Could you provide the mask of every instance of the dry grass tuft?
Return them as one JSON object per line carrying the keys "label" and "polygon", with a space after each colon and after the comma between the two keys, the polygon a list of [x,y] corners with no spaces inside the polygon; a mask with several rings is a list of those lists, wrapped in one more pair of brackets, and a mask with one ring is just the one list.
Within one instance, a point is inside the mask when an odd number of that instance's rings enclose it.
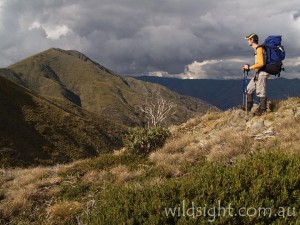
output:
{"label": "dry grass tuft", "polygon": [[167,142],[163,148],[163,151],[166,153],[173,153],[184,152],[185,148],[190,144],[195,142],[197,137],[195,135],[191,134],[192,135],[183,135],[176,138],[173,138],[171,141]]}
{"label": "dry grass tuft", "polygon": [[102,182],[108,179],[109,179],[110,173],[104,170],[98,171],[93,170],[88,172],[87,172],[82,179],[87,182],[92,183]]}
{"label": "dry grass tuft", "polygon": [[59,190],[53,188],[59,184],[61,180],[58,176],[53,168],[45,168],[38,167],[30,169],[24,169],[2,170],[2,181],[1,191],[3,200],[0,203],[0,215],[5,219],[7,219],[31,208],[36,201],[42,202],[44,198],[45,199],[49,198],[53,195]]}
{"label": "dry grass tuft", "polygon": [[149,180],[148,184],[151,186],[158,186],[164,184],[164,180],[160,177],[156,177],[154,178],[150,180]]}
{"label": "dry grass tuft", "polygon": [[172,145],[171,142],[167,147],[153,153],[149,155],[149,160],[152,162],[162,170],[166,176],[170,176],[177,177],[184,175],[186,169],[184,165],[186,162],[190,163],[194,163],[196,162],[205,155],[205,150],[201,147],[201,143],[199,144],[194,142],[190,143],[186,141],[189,137],[185,137],[185,141],[180,140],[179,144],[177,143],[173,144],[173,153],[170,149]]}
{"label": "dry grass tuft", "polygon": [[300,120],[294,117],[287,117],[281,119],[275,124],[274,128],[277,132],[277,138],[278,140],[277,145],[282,149],[286,150],[290,150],[296,153],[300,153],[300,131],[299,133],[300,127]]}
{"label": "dry grass tuft", "polygon": [[181,162],[182,158],[182,153],[175,153],[171,154],[163,151],[158,151],[151,153],[149,156],[149,160],[154,163],[158,166],[163,167],[169,166],[173,166],[175,167]]}
{"label": "dry grass tuft", "polygon": [[4,182],[2,185],[2,191],[4,196],[4,200],[0,203],[0,213],[4,218],[8,218],[19,213],[21,211],[31,207],[32,203],[30,199],[37,191],[39,186],[37,182],[40,179],[46,174],[47,170],[43,168],[38,167],[33,169],[23,169],[7,170],[3,176],[9,177],[8,181]]}
{"label": "dry grass tuft", "polygon": [[133,180],[144,175],[145,174],[145,170],[142,168],[139,169],[135,171],[130,171],[127,166],[123,165],[118,165],[120,166],[115,167],[110,170],[110,173],[114,175],[116,177],[116,181],[119,182],[126,182],[132,180]]}
{"label": "dry grass tuft", "polygon": [[72,223],[70,224],[75,224],[76,218],[80,213],[81,211],[81,205],[79,202],[75,201],[63,201],[49,207],[47,210],[47,218],[52,222],[54,222],[54,224],[67,224]]}
{"label": "dry grass tuft", "polygon": [[190,119],[185,123],[183,125],[185,129],[192,129],[198,125],[200,124],[203,119],[203,117],[199,116],[195,117]]}
{"label": "dry grass tuft", "polygon": [[113,155],[117,156],[124,155],[126,152],[126,148],[122,148],[118,150],[115,150],[113,153]]}
{"label": "dry grass tuft", "polygon": [[237,133],[234,132],[229,128],[221,131],[216,137],[211,139],[205,147],[209,152],[207,155],[207,159],[211,161],[220,162],[225,163],[232,162],[233,159],[237,157],[242,157],[249,153],[251,150],[251,143],[253,142],[251,138],[243,132]]}

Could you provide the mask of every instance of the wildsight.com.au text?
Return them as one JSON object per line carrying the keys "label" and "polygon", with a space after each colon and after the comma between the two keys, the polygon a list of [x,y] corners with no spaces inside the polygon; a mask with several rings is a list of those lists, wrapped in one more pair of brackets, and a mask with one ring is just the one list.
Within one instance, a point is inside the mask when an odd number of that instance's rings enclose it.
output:
{"label": "wildsight.com.au text", "polygon": [[244,207],[236,208],[232,207],[231,203],[227,204],[226,206],[222,205],[220,200],[216,205],[210,206],[205,205],[201,206],[189,201],[183,200],[180,204],[173,207],[165,208],[165,216],[170,217],[188,217],[195,218],[202,217],[206,218],[210,222],[214,222],[217,218],[222,217],[279,217],[283,218],[292,217],[297,217],[297,211],[295,207],[291,207],[285,206],[275,208],[273,207]]}

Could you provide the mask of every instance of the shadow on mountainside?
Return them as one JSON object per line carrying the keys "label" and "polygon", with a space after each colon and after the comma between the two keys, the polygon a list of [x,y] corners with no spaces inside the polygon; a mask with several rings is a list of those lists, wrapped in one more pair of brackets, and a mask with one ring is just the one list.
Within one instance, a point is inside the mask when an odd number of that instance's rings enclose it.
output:
{"label": "shadow on mountainside", "polygon": [[[69,162],[80,159],[97,156],[111,151],[122,146],[122,136],[125,131],[125,127],[88,112],[77,106],[69,102],[53,98],[44,98],[27,89],[20,86],[0,76],[0,162],[3,167],[34,166],[39,165],[43,166]],[[6,70],[0,70],[1,74],[7,72]]]}
{"label": "shadow on mountainside", "polygon": [[40,158],[45,159],[49,157],[47,153],[43,151],[43,146],[51,144],[35,130],[34,125],[27,122],[23,111],[26,107],[35,108],[36,105],[32,98],[31,94],[25,91],[24,88],[17,86],[11,82],[1,77],[0,78],[0,158],[1,166],[17,166],[26,164],[30,161],[34,161],[35,158]]}

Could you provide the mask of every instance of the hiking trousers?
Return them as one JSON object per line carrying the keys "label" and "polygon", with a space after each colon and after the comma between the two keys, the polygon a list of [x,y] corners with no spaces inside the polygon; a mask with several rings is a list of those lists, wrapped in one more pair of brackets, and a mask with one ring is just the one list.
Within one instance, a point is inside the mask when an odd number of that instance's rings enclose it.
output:
{"label": "hiking trousers", "polygon": [[262,71],[258,73],[252,78],[247,86],[247,94],[251,94],[255,92],[253,91],[256,91],[256,96],[259,97],[266,97],[266,86],[267,80],[269,76],[269,74],[265,72]]}

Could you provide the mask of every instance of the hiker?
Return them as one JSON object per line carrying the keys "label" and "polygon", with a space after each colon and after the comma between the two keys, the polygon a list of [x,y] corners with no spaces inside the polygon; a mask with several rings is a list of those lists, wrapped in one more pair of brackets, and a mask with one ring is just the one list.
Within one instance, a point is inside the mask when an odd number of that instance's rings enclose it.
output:
{"label": "hiker", "polygon": [[256,94],[259,99],[260,104],[258,110],[253,114],[259,116],[267,110],[266,86],[267,81],[269,74],[261,69],[265,66],[264,49],[264,48],[258,44],[258,39],[259,41],[258,35],[254,33],[253,33],[249,35],[244,38],[247,39],[248,45],[252,47],[254,49],[255,59],[255,64],[251,66],[247,64],[241,68],[245,71],[255,70],[255,74],[253,78],[252,78],[247,86],[246,92],[247,96],[246,102],[247,100],[247,102],[246,106],[242,106],[242,109],[250,112],[253,106],[253,94],[256,90]]}

